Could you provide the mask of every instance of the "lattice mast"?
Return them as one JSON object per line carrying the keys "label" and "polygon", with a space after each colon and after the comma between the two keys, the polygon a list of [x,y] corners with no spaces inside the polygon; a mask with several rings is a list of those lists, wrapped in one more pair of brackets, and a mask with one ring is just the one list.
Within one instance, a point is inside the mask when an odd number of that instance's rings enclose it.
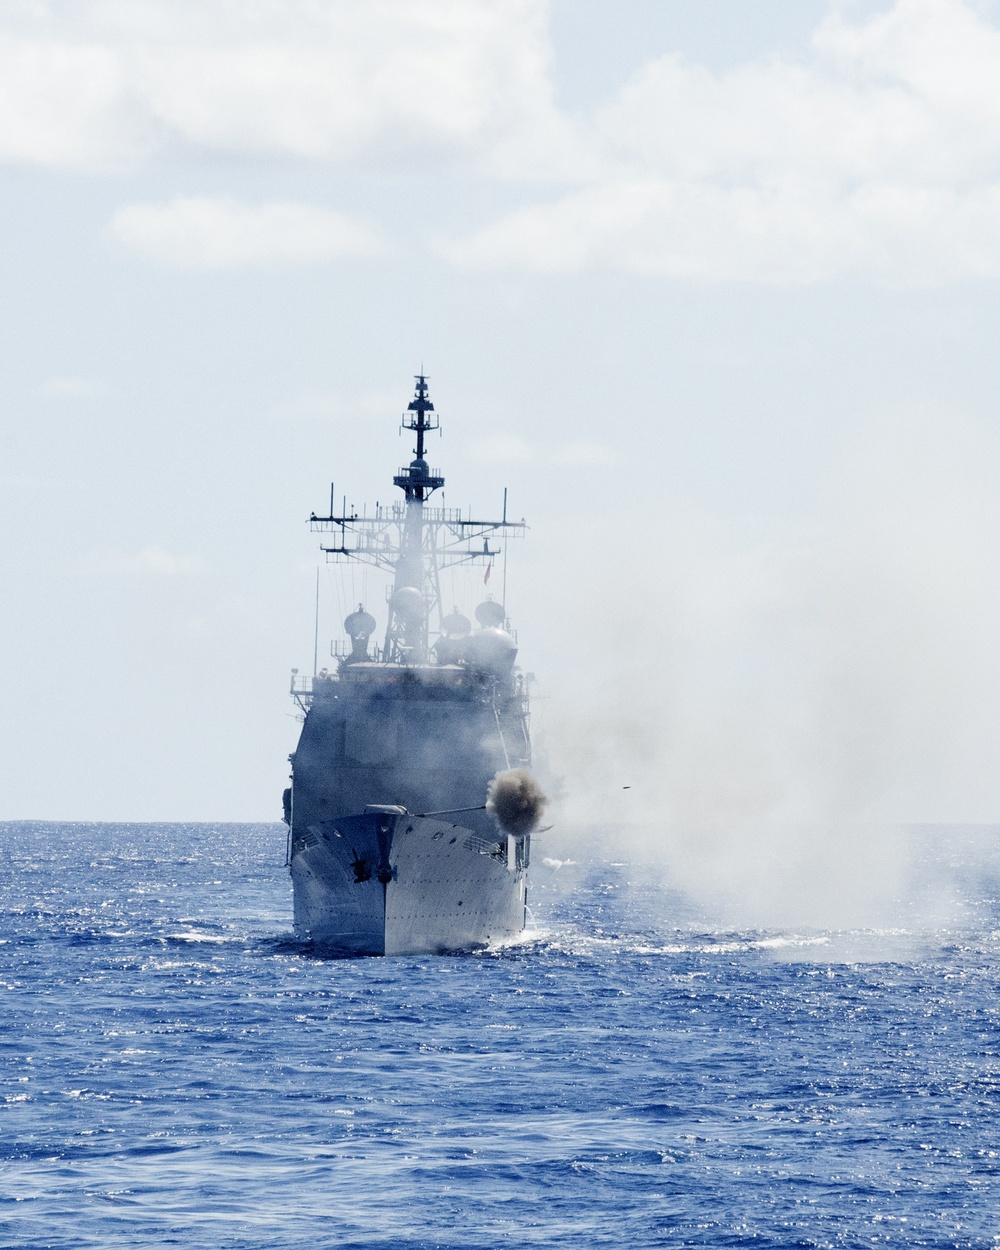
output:
{"label": "lattice mast", "polygon": [[356,560],[393,573],[394,579],[382,660],[391,663],[427,663],[429,620],[435,609],[441,618],[440,571],[459,564],[490,562],[503,553],[489,541],[500,533],[512,536],[524,533],[525,521],[507,521],[506,492],[501,520],[462,518],[460,510],[426,506],[430,496],[445,485],[445,478],[426,462],[425,436],[441,426],[429,394],[426,375],[416,375],[415,395],[402,417],[401,428],[415,433],[414,459],[394,476],[392,483],[403,491],[405,503],[377,508],[372,516],[345,509],[341,516],[310,517],[313,530],[340,532],[333,545],[321,547],[329,560]]}

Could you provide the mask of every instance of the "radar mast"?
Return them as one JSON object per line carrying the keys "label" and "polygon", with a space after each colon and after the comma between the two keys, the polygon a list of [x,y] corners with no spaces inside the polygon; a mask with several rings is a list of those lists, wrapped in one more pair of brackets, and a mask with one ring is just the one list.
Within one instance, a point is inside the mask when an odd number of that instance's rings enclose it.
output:
{"label": "radar mast", "polygon": [[443,614],[440,584],[441,570],[463,564],[485,563],[502,554],[502,548],[491,540],[522,535],[526,522],[507,520],[505,490],[503,516],[497,521],[463,517],[460,509],[427,506],[431,495],[446,483],[439,470],[430,468],[425,457],[425,436],[441,426],[430,396],[426,374],[415,375],[415,393],[401,419],[401,429],[415,432],[414,459],[393,477],[393,484],[404,492],[404,502],[376,507],[373,514],[359,514],[345,505],[341,515],[310,516],[312,530],[335,532],[334,544],[321,547],[329,561],[354,560],[392,573],[393,581],[384,646],[374,659],[379,662],[407,665],[429,663],[430,617],[436,613],[439,633]]}

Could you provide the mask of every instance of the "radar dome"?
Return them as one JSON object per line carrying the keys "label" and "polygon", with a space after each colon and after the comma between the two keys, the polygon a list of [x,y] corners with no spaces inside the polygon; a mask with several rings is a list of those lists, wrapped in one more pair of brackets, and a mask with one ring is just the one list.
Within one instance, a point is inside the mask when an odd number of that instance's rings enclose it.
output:
{"label": "radar dome", "polygon": [[442,632],[449,638],[455,639],[467,637],[471,631],[471,622],[456,608],[453,612],[444,618],[441,623]]}
{"label": "radar dome", "polygon": [[405,585],[394,593],[391,600],[392,610],[403,620],[409,622],[415,622],[421,619],[424,610],[423,597],[417,588]]}
{"label": "radar dome", "polygon": [[475,616],[480,625],[486,628],[496,628],[501,627],[506,617],[505,607],[493,600],[486,600],[475,609]]}
{"label": "radar dome", "polygon": [[375,618],[364,610],[363,605],[359,604],[357,610],[348,615],[344,622],[344,630],[350,638],[367,640],[375,629],[376,625]]}
{"label": "radar dome", "polygon": [[346,617],[344,624],[345,631],[351,640],[351,654],[347,662],[353,663],[366,661],[368,657],[367,651],[369,638],[376,626],[376,622],[373,616],[365,611],[363,604],[359,604],[357,609]]}
{"label": "radar dome", "polygon": [[503,630],[495,628],[484,628],[467,639],[465,646],[465,658],[470,668],[478,672],[501,676],[509,674],[513,666],[517,651],[517,646],[512,637]]}

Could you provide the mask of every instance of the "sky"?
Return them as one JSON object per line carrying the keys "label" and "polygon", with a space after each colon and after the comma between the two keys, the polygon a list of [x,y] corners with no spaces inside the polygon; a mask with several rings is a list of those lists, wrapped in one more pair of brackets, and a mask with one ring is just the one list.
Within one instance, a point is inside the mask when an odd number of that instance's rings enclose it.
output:
{"label": "sky", "polygon": [[[1000,371],[1000,4],[980,0],[382,0],[7,0],[0,11],[0,504],[3,514],[1,815],[8,819],[274,820],[298,728],[287,692],[290,669],[311,670],[318,541],[304,521],[336,492],[357,503],[390,498],[390,477],[411,450],[397,429],[416,371],[425,368],[444,429],[431,457],[446,475],[446,503],[497,510],[504,490],[531,528],[510,554],[508,607],[534,687],[540,765],[567,821],[658,822],[715,833],[799,822],[990,821],[1000,818],[1000,501]],[[357,594],[379,615],[382,587],[337,584],[321,569],[321,657]]]}

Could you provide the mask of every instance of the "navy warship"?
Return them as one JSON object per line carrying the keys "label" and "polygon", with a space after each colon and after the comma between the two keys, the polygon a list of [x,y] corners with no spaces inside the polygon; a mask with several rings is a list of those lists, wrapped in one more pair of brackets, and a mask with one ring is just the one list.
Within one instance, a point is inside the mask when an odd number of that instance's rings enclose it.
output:
{"label": "navy warship", "polygon": [[382,955],[475,950],[509,941],[525,929],[530,838],[546,801],[530,773],[528,687],[515,663],[517,648],[504,605],[488,595],[473,611],[478,628],[456,607],[445,613],[440,574],[460,566],[484,566],[485,585],[509,538],[522,534],[526,523],[507,519],[506,491],[501,519],[483,520],[427,501],[444,487],[444,477],[425,460],[427,434],[440,428],[425,375],[420,374],[400,428],[415,435],[414,459],[392,478],[403,498],[359,512],[345,503],[339,515],[331,514],[310,517],[311,529],[331,536],[321,548],[329,562],[359,562],[388,574],[385,633],[381,644],[371,642],[378,623],[362,602],[344,620],[346,640],[332,647],[336,668],[292,679],[292,694],[305,717],[284,800],[296,935],[326,949],[347,954]]}

